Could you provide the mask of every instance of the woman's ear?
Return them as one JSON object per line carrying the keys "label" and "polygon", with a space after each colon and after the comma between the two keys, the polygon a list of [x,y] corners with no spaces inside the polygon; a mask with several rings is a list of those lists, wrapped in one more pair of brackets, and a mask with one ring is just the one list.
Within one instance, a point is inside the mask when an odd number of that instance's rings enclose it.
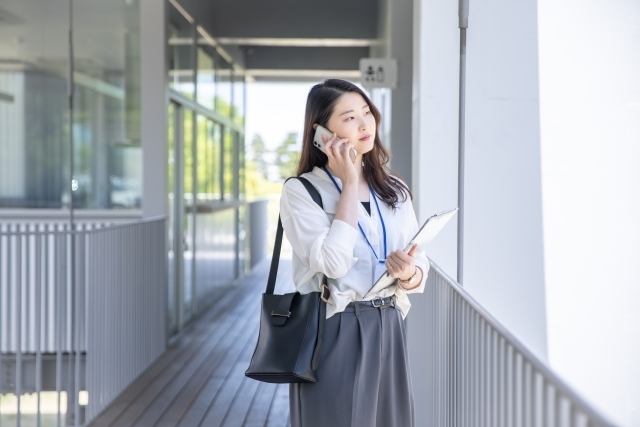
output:
{"label": "woman's ear", "polygon": [[318,126],[318,124],[316,123],[313,124],[313,129],[315,130]]}

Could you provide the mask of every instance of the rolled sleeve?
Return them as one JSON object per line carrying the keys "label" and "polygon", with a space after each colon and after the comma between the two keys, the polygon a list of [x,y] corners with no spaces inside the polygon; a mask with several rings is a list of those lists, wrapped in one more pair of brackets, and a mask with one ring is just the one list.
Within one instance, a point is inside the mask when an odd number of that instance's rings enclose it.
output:
{"label": "rolled sleeve", "polygon": [[293,250],[302,263],[308,266],[310,270],[322,273],[330,278],[336,279],[344,276],[358,260],[353,254],[358,232],[344,221],[334,219],[330,221],[326,213],[314,202],[301,182],[295,179],[287,182],[283,191],[280,204],[282,225]]}
{"label": "rolled sleeve", "polygon": [[328,234],[326,240],[332,244],[332,245],[339,246],[348,252],[353,252],[358,237],[358,233],[355,228],[343,221],[335,218],[332,223]]}
{"label": "rolled sleeve", "polygon": [[358,259],[352,255],[356,243],[357,233],[353,227],[343,221],[334,219],[326,235],[318,238],[311,247],[310,256],[310,268],[315,271],[322,271],[327,277],[335,279],[345,276]]}

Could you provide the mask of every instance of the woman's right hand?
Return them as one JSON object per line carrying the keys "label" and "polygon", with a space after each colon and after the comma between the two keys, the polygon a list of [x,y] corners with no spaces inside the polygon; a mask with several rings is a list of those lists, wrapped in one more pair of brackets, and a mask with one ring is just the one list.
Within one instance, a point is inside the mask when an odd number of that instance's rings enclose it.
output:
{"label": "woman's right hand", "polygon": [[339,178],[344,183],[357,183],[357,173],[354,164],[351,160],[349,152],[353,147],[353,144],[349,143],[347,138],[338,138],[335,132],[329,140],[322,134],[322,138],[328,159],[328,165],[333,174]]}

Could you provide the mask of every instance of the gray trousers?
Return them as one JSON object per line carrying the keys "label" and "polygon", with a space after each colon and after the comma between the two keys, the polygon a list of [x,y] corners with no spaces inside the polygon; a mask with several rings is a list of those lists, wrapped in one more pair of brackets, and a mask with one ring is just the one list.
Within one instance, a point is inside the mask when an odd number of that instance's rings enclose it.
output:
{"label": "gray trousers", "polygon": [[327,319],[324,342],[316,374],[318,379],[316,383],[290,384],[290,411],[291,427],[414,427],[414,405],[407,351],[405,326],[400,312],[393,308],[353,307],[349,306],[346,310]]}

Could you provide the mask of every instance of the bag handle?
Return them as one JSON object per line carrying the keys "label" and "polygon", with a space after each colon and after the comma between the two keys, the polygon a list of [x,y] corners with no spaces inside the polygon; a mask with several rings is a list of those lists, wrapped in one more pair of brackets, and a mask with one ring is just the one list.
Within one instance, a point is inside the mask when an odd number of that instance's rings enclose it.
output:
{"label": "bag handle", "polygon": [[[273,294],[274,292],[281,251],[281,247],[284,230],[282,224],[280,215],[279,214],[278,225],[270,270],[266,291],[267,294]],[[319,205],[323,210],[323,204],[322,199],[317,189],[304,177],[294,177],[296,176],[287,178],[285,185],[288,180],[293,178],[301,181],[311,196],[315,203]],[[326,275],[322,282],[326,284]]]}

